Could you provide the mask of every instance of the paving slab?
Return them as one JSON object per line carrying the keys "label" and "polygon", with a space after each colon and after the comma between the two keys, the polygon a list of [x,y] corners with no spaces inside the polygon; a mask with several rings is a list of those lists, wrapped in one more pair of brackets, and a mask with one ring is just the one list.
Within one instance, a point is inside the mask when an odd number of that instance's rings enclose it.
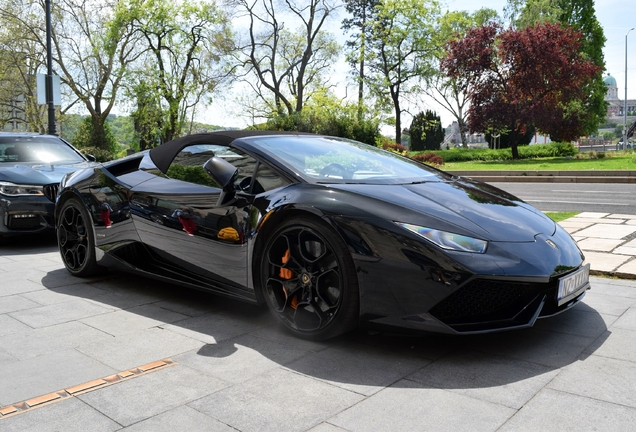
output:
{"label": "paving slab", "polygon": [[604,337],[600,338],[587,348],[584,353],[593,353],[598,356],[629,361],[636,364],[636,330],[623,329],[613,325],[611,331],[607,331]]}
{"label": "paving slab", "polygon": [[632,330],[636,330],[636,308],[632,307],[623,314],[620,317],[614,324],[615,327],[625,329]]}
{"label": "paving slab", "polygon": [[610,253],[603,253],[599,252],[585,251],[584,253],[586,263],[590,263],[591,267],[591,271],[594,271],[602,273],[610,273],[614,271],[622,265],[632,259],[632,257],[623,255],[617,255]]}
{"label": "paving slab", "polygon": [[77,321],[73,321],[52,326],[33,329],[27,333],[23,331],[0,337],[0,346],[9,353],[19,359],[26,359],[57,351],[75,348],[85,343],[86,340],[97,341],[105,341],[112,338],[106,333]]}
{"label": "paving slab", "polygon": [[339,344],[331,348],[304,357],[288,365],[289,369],[304,375],[308,375],[336,386],[368,396],[373,394],[431,363],[431,360],[422,358],[417,355],[405,355],[401,353],[395,353],[379,348],[357,343],[349,343],[345,344]]}
{"label": "paving slab", "polygon": [[[113,374],[116,370],[96,361],[92,358],[74,350],[70,349],[46,354],[35,357],[13,362],[5,363],[2,368],[2,378],[0,382],[0,407],[53,392],[101,377]],[[4,424],[4,423],[0,423],[0,430]]]}
{"label": "paving slab", "polygon": [[86,341],[76,349],[94,359],[119,371],[124,370],[181,354],[194,349],[198,349],[203,345],[200,341],[160,328],[152,328],[114,337],[108,340],[98,341]]}
{"label": "paving slab", "polygon": [[512,408],[519,409],[558,374],[558,370],[545,366],[532,363],[469,350],[456,353],[445,358],[443,362],[435,362],[406,377],[427,387],[431,387],[450,390],[450,391]]}
{"label": "paving slab", "polygon": [[630,235],[636,232],[636,226],[628,225],[622,225],[604,224],[598,223],[576,232],[577,236],[613,239],[621,239]]}
{"label": "paving slab", "polygon": [[111,335],[116,336],[122,335],[140,330],[147,329],[160,326],[165,324],[183,320],[188,318],[187,316],[158,307],[154,305],[143,305],[132,307],[126,310],[121,310],[102,314],[80,320],[87,325],[93,327]]}
{"label": "paving slab", "polygon": [[632,385],[626,386],[625,383],[636,383],[636,363],[628,361],[591,355],[563,369],[555,379],[548,384],[548,388],[593,399],[636,408],[636,394]]}
{"label": "paving slab", "polygon": [[79,399],[123,426],[128,426],[154,416],[225,388],[228,384],[215,378],[200,373],[186,366],[178,364],[162,370],[114,385],[105,388],[99,391],[91,392],[78,396]]}
{"label": "paving slab", "polygon": [[112,311],[112,309],[96,305],[81,299],[72,299],[64,302],[19,311],[11,313],[10,316],[32,327],[36,328],[50,326],[66,322],[73,321],[97,315],[108,313]]}
{"label": "paving slab", "polygon": [[517,412],[514,409],[442,389],[423,387],[419,384],[408,380],[403,380],[381,391],[330,419],[329,423],[353,432],[364,431],[451,431],[488,432],[495,431]]}
{"label": "paving slab", "polygon": [[6,314],[0,314],[0,337],[11,334],[23,332],[33,328]]}
{"label": "paving slab", "polygon": [[636,409],[618,404],[605,402],[551,389],[545,389],[540,392],[525,406],[501,427],[497,432],[525,432],[529,430],[544,431],[584,431],[623,432],[633,430],[636,423]]}
{"label": "paving slab", "polygon": [[236,432],[236,429],[230,427],[190,407],[182,405],[122,429],[122,431],[129,432],[164,432],[187,431],[226,432]]}
{"label": "paving slab", "polygon": [[268,371],[290,363],[312,353],[301,349],[248,334],[213,344],[206,344],[196,351],[191,351],[172,358],[177,362],[211,376],[233,383],[240,383],[251,379]]}
{"label": "paving slab", "polygon": [[304,431],[321,423],[364,399],[361,395],[288,370],[276,369],[251,380],[235,385],[202,398],[189,404],[189,406],[241,431]]}
{"label": "paving slab", "polygon": [[621,239],[612,239],[590,238],[586,238],[578,242],[579,247],[584,251],[591,251],[610,252],[615,249],[620,245],[625,242]]}
{"label": "paving slab", "polygon": [[77,398],[70,398],[62,403],[57,403],[20,414],[15,416],[0,420],[0,431],[5,432],[85,432],[89,430],[93,432],[112,432],[121,430],[121,425],[94,409]]}

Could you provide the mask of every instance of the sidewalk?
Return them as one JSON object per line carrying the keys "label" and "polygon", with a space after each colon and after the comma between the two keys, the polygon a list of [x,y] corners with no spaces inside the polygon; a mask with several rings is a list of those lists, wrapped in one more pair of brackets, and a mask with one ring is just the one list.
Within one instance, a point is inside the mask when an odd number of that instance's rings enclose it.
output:
{"label": "sidewalk", "polygon": [[[192,431],[302,431],[325,432],[362,431],[485,431],[573,430],[636,431],[636,281],[594,276],[583,302],[564,314],[538,321],[534,328],[488,335],[453,337],[430,335],[417,337],[355,332],[322,343],[300,340],[279,331],[265,309],[121,273],[111,273],[94,279],[75,279],[64,269],[54,239],[43,241],[20,241],[0,246],[0,432],[97,431],[159,432]],[[579,241],[594,273],[636,278],[635,215],[584,213],[561,223]]]}
{"label": "sidewalk", "polygon": [[612,276],[628,279],[636,279],[636,215],[627,215],[603,213],[583,212],[572,218],[560,222],[561,226],[572,235],[586,256],[586,262],[590,262],[592,274]]}

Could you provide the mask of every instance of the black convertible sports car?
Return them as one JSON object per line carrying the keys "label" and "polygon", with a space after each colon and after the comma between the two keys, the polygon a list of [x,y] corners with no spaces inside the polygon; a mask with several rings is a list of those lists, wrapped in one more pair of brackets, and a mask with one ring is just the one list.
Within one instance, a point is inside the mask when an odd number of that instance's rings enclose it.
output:
{"label": "black convertible sports car", "polygon": [[584,256],[568,233],[543,214],[522,201],[492,186],[458,177],[365,144],[326,136],[256,131],[229,131],[187,136],[142,153],[68,175],[62,180],[56,207],[56,223],[60,251],[68,271],[77,276],[92,275],[104,267],[113,267],[249,301],[266,304],[280,323],[297,335],[317,339],[332,337],[358,325],[385,330],[407,329],[455,334],[477,333],[533,326],[536,319],[560,313],[580,301],[589,287],[589,265],[583,265]]}
{"label": "black convertible sports car", "polygon": [[33,133],[10,133],[0,132],[0,238],[4,236],[29,233],[36,233],[54,228],[54,204],[60,179],[67,173],[90,165],[88,159],[68,143],[54,136],[41,135]]}

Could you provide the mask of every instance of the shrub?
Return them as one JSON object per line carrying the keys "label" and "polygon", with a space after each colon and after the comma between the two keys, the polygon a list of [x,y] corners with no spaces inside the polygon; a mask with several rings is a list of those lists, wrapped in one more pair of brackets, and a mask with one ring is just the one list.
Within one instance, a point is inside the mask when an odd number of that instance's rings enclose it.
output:
{"label": "shrub", "polygon": [[82,153],[86,155],[90,155],[94,156],[97,162],[106,162],[114,159],[113,155],[109,150],[102,149],[95,147],[84,147],[79,149]]}
{"label": "shrub", "polygon": [[404,146],[400,144],[390,141],[392,142],[384,142],[381,147],[385,150],[391,151],[402,155],[406,155],[407,153],[407,148]]}
{"label": "shrub", "polygon": [[[505,161],[512,160],[512,156],[511,149],[473,149],[455,148],[450,150],[438,151],[432,152],[441,156],[446,163],[453,162],[480,161]],[[554,143],[525,146],[518,147],[520,159],[528,159],[548,157],[557,157],[576,156],[578,151],[573,144],[569,143]]]}
{"label": "shrub", "polygon": [[411,157],[411,159],[415,160],[419,162],[429,164],[429,165],[440,166],[444,164],[443,158],[435,153],[430,152],[428,153],[421,153]]}

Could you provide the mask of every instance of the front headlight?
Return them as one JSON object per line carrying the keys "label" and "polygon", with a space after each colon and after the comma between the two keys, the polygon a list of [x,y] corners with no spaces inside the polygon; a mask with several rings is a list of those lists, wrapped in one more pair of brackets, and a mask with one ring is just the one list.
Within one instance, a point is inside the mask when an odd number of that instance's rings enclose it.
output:
{"label": "front headlight", "polygon": [[422,237],[428,241],[444,249],[464,252],[481,253],[485,253],[488,242],[484,240],[469,237],[453,233],[442,231],[420,226],[398,222],[394,222],[399,226],[408,230]]}
{"label": "front headlight", "polygon": [[43,186],[39,185],[21,185],[3,181],[0,181],[0,194],[3,195],[12,197],[19,196],[44,196],[43,190]]}

